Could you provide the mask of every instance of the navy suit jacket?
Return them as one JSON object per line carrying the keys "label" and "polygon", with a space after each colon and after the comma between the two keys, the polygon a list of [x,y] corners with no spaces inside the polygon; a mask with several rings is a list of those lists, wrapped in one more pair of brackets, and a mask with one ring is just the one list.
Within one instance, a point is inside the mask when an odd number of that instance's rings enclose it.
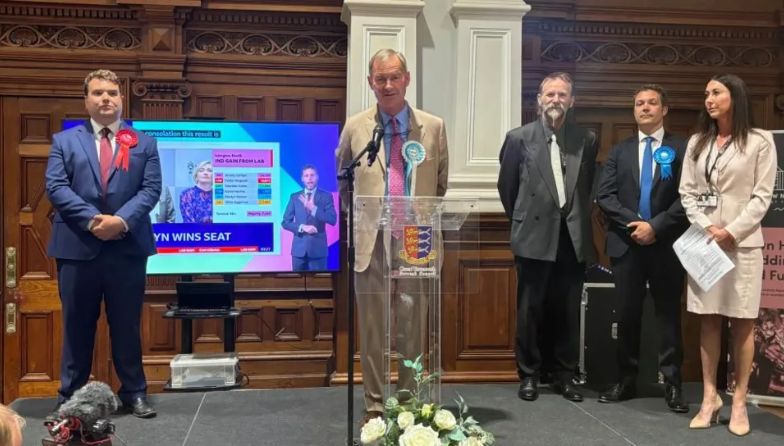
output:
{"label": "navy suit jacket", "polygon": [[[95,258],[103,249],[110,249],[117,254],[148,256],[156,253],[154,238],[149,214],[159,199],[161,192],[161,173],[156,140],[121,123],[120,129],[134,130],[138,138],[138,144],[130,150],[129,168],[126,172],[112,163],[106,196],[102,192],[100,177],[100,166],[92,127],[89,120],[82,124],[54,135],[46,172],[46,190],[48,198],[56,210],[48,247],[48,255],[59,259],[88,260]],[[87,230],[90,219],[99,214],[109,214],[124,218],[129,230],[121,240],[103,242]]]}
{"label": "navy suit jacket", "polygon": [[[325,229],[326,224],[335,225],[337,221],[337,216],[334,206],[332,194],[317,188],[313,200],[317,208],[314,216],[309,214],[299,199],[304,193],[299,191],[291,195],[283,217],[282,226],[294,234],[294,238],[292,243],[291,256],[298,257],[321,258],[327,256],[327,239]],[[318,231],[315,235],[299,232],[299,225],[314,225]]]}
{"label": "navy suit jacket", "polygon": [[[597,200],[600,207],[608,218],[609,222],[606,244],[606,253],[612,257],[621,257],[631,245],[636,244],[631,238],[626,226],[629,222],[643,220],[638,215],[640,188],[639,142],[636,134],[613,147],[600,173]],[[679,187],[682,163],[685,155],[686,142],[677,136],[665,132],[661,145],[673,147],[677,155],[672,165],[672,177],[664,181],[661,177],[660,166],[656,165],[651,193],[651,211],[652,217],[649,222],[656,234],[656,243],[671,245],[689,226],[680,200]]]}

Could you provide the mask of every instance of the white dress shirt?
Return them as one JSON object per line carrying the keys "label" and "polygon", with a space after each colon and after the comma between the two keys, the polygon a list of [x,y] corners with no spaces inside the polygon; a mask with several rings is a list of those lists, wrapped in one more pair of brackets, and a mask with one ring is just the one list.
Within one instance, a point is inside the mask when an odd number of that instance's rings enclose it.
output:
{"label": "white dress shirt", "polygon": [[104,127],[108,127],[111,133],[108,135],[109,141],[110,139],[113,155],[116,151],[116,144],[114,139],[119,130],[120,124],[120,120],[118,120],[108,126],[104,126],[98,123],[93,119],[91,117],[90,121],[94,131],[94,139],[99,161],[100,163],[100,143],[102,136],[101,131]]}

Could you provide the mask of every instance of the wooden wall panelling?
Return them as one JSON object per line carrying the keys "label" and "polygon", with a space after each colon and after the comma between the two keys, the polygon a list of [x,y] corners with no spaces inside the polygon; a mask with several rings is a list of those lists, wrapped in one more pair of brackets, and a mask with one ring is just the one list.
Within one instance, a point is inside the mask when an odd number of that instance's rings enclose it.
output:
{"label": "wooden wall panelling", "polygon": [[[15,333],[3,333],[3,399],[7,402],[21,396],[53,394],[58,387],[61,338],[60,306],[54,274],[54,262],[46,256],[45,249],[52,217],[52,209],[44,195],[44,170],[52,132],[58,130],[63,117],[83,107],[81,100],[60,97],[38,98],[4,96],[2,100],[2,132],[0,139],[3,169],[2,182],[3,245],[16,248],[16,288],[4,288],[4,301],[17,304],[17,329]],[[106,363],[106,356],[97,349],[93,371],[96,377],[106,379],[103,367]]]}
{"label": "wooden wall panelling", "polygon": [[248,96],[237,98],[237,119],[241,121],[261,121],[265,119],[265,101],[263,96],[254,97]]}
{"label": "wooden wall panelling", "polygon": [[442,356],[443,380],[448,381],[507,381],[516,379],[514,360],[514,346],[516,319],[516,276],[514,260],[509,250],[508,239],[508,229],[504,216],[482,214],[466,222],[461,231],[480,231],[481,239],[478,245],[471,243],[467,250],[465,244],[449,240],[450,234],[446,235],[444,264],[442,271]]}
{"label": "wooden wall panelling", "polygon": [[[191,0],[176,0],[168,5],[118,6],[88,6],[72,4],[0,7],[0,100],[18,104],[18,96],[40,96],[44,109],[15,106],[1,114],[26,136],[20,147],[30,153],[10,161],[34,181],[22,181],[4,171],[3,180],[21,184],[20,188],[4,187],[3,216],[12,211],[23,225],[12,241],[21,240],[20,257],[29,282],[48,279],[47,286],[36,289],[52,309],[24,307],[20,316],[30,315],[29,327],[37,327],[45,320],[52,320],[55,336],[49,349],[38,337],[20,337],[37,345],[19,345],[20,338],[4,337],[4,397],[6,402],[19,396],[54,395],[56,375],[45,384],[37,378],[59,371],[59,312],[53,265],[42,253],[48,237],[52,211],[43,194],[42,174],[52,132],[58,131],[62,117],[84,117],[81,86],[85,74],[99,60],[119,74],[128,118],[177,119],[185,116],[254,121],[267,120],[342,120],[345,109],[346,28],[339,20],[340,5],[329,0],[312,0],[311,4],[280,2],[271,9],[258,2],[250,2],[241,10],[176,8]],[[324,385],[334,367],[334,307],[331,275],[312,275],[308,287],[303,274],[240,274],[236,281],[239,305],[246,308],[235,333],[243,370],[251,376],[251,386]],[[149,277],[142,322],[144,365],[151,389],[157,392],[169,377],[168,362],[180,349],[180,323],[161,317],[167,303],[174,300],[173,289],[176,277]],[[96,346],[95,377],[119,386],[111,366],[111,350],[105,325],[101,325]],[[223,327],[212,321],[194,327],[196,351],[222,350]],[[55,97],[73,98],[74,107],[57,107]],[[30,203],[9,207],[8,197]],[[8,166],[5,155],[12,146],[3,141],[4,166]],[[29,305],[34,291],[23,289]],[[229,45],[222,49],[209,44],[219,41]],[[13,358],[6,358],[8,350],[19,353]],[[20,375],[23,366],[34,374]],[[37,379],[25,381],[19,377],[30,375]],[[2,235],[9,241],[7,225]],[[8,195],[11,190],[21,191],[19,195]]]}

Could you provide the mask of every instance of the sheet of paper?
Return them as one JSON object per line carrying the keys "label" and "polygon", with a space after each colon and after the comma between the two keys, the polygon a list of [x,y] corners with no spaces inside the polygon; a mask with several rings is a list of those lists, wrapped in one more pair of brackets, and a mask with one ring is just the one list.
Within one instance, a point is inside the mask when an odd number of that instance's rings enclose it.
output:
{"label": "sheet of paper", "polygon": [[682,236],[677,239],[673,245],[674,250],[685,270],[703,291],[707,291],[727,273],[734,268],[734,264],[714,240],[711,240],[707,232],[693,223]]}

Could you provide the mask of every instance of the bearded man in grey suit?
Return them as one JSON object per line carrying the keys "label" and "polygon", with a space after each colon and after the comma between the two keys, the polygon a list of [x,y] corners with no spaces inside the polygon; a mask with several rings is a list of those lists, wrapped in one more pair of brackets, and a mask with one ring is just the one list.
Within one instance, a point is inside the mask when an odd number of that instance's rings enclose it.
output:
{"label": "bearded man in grey suit", "polygon": [[511,246],[515,259],[518,277],[517,304],[517,327],[515,351],[518,375],[522,381],[517,395],[523,400],[532,401],[538,397],[538,378],[543,368],[551,368],[554,380],[552,389],[570,401],[582,401],[583,397],[572,382],[579,355],[579,305],[586,264],[594,259],[590,220],[591,196],[597,151],[596,135],[567,121],[567,113],[574,103],[572,78],[566,73],[558,72],[547,75],[539,86],[538,102],[540,119],[508,132],[500,153],[501,169],[498,182],[498,189],[505,212],[511,223]]}

